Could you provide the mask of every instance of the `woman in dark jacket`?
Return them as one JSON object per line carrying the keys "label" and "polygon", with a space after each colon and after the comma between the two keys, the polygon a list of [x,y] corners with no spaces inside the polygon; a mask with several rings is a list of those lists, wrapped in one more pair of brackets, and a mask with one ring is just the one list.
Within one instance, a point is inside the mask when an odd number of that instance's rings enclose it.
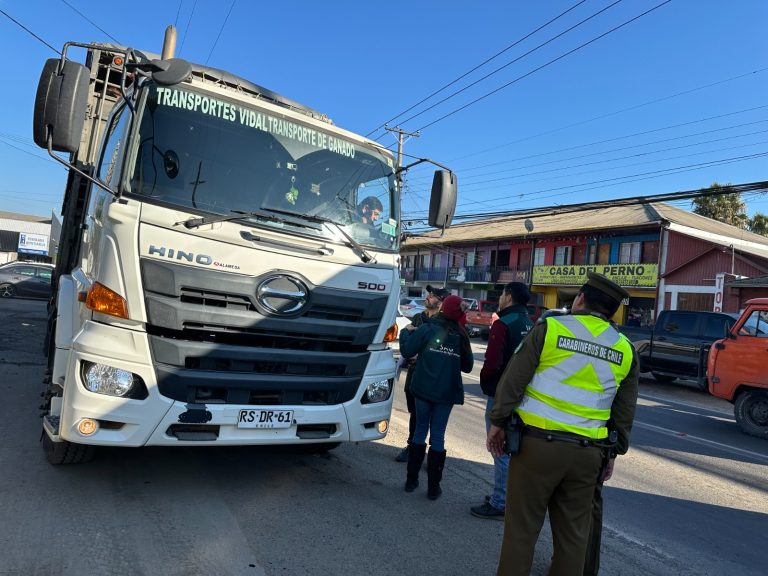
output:
{"label": "woman in dark jacket", "polygon": [[425,458],[427,434],[430,438],[430,449],[427,457],[428,497],[435,501],[442,493],[440,486],[446,455],[444,443],[447,424],[453,405],[464,403],[464,391],[460,372],[470,373],[473,367],[473,356],[467,332],[460,323],[464,315],[461,298],[451,295],[444,299],[440,313],[417,329],[406,327],[400,338],[400,351],[404,358],[419,356],[411,382],[410,388],[416,402],[417,423],[408,457],[405,491],[412,492],[419,485],[418,474]]}

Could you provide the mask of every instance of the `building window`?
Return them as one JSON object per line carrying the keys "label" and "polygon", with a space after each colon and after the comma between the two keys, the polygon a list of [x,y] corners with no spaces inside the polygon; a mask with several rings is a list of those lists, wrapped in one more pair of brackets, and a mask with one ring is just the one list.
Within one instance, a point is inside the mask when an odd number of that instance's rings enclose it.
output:
{"label": "building window", "polygon": [[559,246],[555,248],[555,256],[554,265],[570,265],[572,256],[572,246]]}
{"label": "building window", "polygon": [[544,265],[545,261],[545,248],[534,248],[534,265]]}
{"label": "building window", "polygon": [[640,263],[641,259],[641,242],[632,242],[628,243],[619,243],[619,264]]}
{"label": "building window", "polygon": [[593,265],[597,263],[597,244],[590,244],[588,248],[588,264]]}

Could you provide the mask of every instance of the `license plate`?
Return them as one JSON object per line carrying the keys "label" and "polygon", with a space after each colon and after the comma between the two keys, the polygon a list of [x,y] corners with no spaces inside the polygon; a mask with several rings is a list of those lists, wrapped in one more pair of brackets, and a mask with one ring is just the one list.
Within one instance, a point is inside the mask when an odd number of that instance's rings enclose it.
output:
{"label": "license plate", "polygon": [[238,428],[287,428],[291,426],[293,422],[293,410],[251,409],[243,409],[239,411],[238,423]]}

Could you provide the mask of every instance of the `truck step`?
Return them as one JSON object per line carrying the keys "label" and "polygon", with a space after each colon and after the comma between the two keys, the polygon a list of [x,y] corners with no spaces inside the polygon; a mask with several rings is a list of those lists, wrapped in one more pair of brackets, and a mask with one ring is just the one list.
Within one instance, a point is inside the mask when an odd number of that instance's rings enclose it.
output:
{"label": "truck step", "polygon": [[45,433],[51,438],[54,442],[59,440],[59,435],[60,417],[48,414],[43,417],[43,425]]}

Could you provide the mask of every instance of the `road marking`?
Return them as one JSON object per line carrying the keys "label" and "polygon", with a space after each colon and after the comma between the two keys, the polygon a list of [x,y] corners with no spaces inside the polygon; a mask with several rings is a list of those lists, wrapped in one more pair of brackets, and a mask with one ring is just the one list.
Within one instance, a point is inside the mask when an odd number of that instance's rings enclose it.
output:
{"label": "road marking", "polygon": [[707,411],[719,415],[725,414],[731,416],[732,414],[732,410],[718,410],[713,408],[709,408],[697,405],[659,397],[643,393],[639,393],[637,397],[662,403],[673,404],[690,408],[695,408],[703,411]]}
{"label": "road marking", "polygon": [[726,444],[691,435],[687,433],[665,428],[635,420],[634,425],[643,428],[664,434],[704,445],[717,447],[729,451],[754,458],[768,463],[768,456],[763,454],[739,448]]}
{"label": "road marking", "polygon": [[624,531],[620,530],[609,524],[604,524],[604,529],[607,529],[615,534],[619,538],[640,546],[645,549],[653,551],[660,556],[669,560],[675,560],[675,557],[665,552],[657,547],[642,541]]}

